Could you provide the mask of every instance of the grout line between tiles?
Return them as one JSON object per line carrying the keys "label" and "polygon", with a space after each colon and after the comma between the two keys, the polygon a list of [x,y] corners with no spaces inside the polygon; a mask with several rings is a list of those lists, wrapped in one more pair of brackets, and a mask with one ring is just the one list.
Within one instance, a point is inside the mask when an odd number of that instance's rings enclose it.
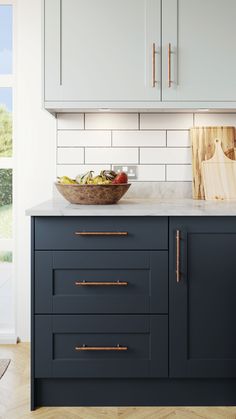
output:
{"label": "grout line between tiles", "polygon": [[[96,131],[122,131],[120,132],[126,131],[130,132],[131,131],[139,131],[139,129],[137,127],[133,128],[114,128],[109,127],[111,128],[90,128],[86,129],[80,128],[59,128],[56,130],[61,131],[87,131],[91,132]],[[164,128],[148,128],[140,129],[141,132],[148,131],[158,132],[167,131],[188,131],[190,130],[190,126],[189,128],[168,128],[162,127]]]}
{"label": "grout line between tiles", "polygon": [[144,163],[136,161],[137,162],[127,162],[127,161],[111,163],[109,162],[88,162],[84,161],[84,163],[80,162],[74,163],[67,163],[59,162],[56,164],[61,166],[65,165],[69,165],[71,166],[80,165],[92,165],[99,166],[104,164],[105,165],[131,165],[150,166],[192,166],[192,164],[190,163],[178,163],[162,162]]}
{"label": "grout line between tiles", "polygon": [[56,148],[61,149],[65,149],[82,148],[86,147],[92,149],[105,149],[103,148],[110,149],[120,149],[124,150],[133,149],[156,149],[158,150],[163,149],[165,150],[166,148],[171,149],[189,149],[192,147],[190,146],[169,146],[167,147],[163,145],[159,146],[152,146],[154,145],[148,146],[149,145],[142,146],[138,145],[132,146],[131,145],[127,146],[116,146],[102,145],[104,146],[98,145],[77,145],[69,146],[61,145]]}
{"label": "grout line between tiles", "polygon": [[56,115],[56,166],[58,163],[58,118]]}
{"label": "grout line between tiles", "polygon": [[191,168],[192,164],[190,163],[149,163],[139,163],[141,164],[135,163],[129,163],[125,162],[111,163],[88,163],[84,162],[86,163],[57,163],[58,166],[68,165],[72,166],[83,165],[88,165],[101,166],[102,164],[111,165],[123,165],[128,164],[144,166],[185,166],[190,166]]}

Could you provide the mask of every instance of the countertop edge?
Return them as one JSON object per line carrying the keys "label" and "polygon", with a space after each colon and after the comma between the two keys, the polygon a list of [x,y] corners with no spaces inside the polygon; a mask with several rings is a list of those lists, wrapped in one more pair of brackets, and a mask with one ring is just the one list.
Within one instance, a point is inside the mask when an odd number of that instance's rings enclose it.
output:
{"label": "countertop edge", "polygon": [[130,217],[128,216],[138,217],[142,216],[149,217],[159,216],[163,217],[168,216],[178,217],[197,216],[236,216],[236,201],[219,202],[211,201],[204,201],[189,199],[174,199],[170,200],[164,199],[126,199],[117,204],[113,205],[90,206],[86,205],[75,206],[64,202],[46,201],[34,207],[27,209],[25,213],[27,216],[36,217],[64,216],[71,217],[76,216],[91,217],[95,216],[102,217],[110,217],[114,216],[119,217]]}

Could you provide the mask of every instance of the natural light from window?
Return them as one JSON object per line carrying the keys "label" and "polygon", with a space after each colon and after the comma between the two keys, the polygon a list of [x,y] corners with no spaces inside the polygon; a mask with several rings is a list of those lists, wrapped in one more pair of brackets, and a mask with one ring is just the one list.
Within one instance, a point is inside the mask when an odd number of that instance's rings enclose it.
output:
{"label": "natural light from window", "polygon": [[0,1],[0,332],[14,330],[13,290],[13,213],[12,209],[13,183],[13,149],[12,136],[13,88],[13,4],[9,1]]}

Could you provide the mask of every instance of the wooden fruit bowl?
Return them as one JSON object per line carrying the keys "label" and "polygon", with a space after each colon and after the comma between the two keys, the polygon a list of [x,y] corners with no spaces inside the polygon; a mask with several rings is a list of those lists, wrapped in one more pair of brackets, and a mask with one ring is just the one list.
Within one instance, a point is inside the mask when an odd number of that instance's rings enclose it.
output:
{"label": "wooden fruit bowl", "polygon": [[92,185],[68,184],[62,184],[55,182],[56,187],[63,197],[68,201],[73,204],[96,205],[103,205],[114,204],[118,202],[122,198],[129,188],[131,184],[120,184],[96,185]]}

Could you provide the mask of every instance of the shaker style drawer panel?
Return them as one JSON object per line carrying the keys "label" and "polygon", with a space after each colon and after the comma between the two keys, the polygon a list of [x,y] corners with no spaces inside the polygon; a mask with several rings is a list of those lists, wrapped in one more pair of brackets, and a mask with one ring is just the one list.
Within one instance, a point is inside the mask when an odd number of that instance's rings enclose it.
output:
{"label": "shaker style drawer panel", "polygon": [[168,217],[107,217],[35,217],[35,249],[42,250],[88,250],[117,249],[121,250],[130,249],[168,249]]}
{"label": "shaker style drawer panel", "polygon": [[142,377],[168,377],[168,317],[164,315],[135,316],[115,315],[94,315],[35,315],[35,378],[60,377],[101,378]]}
{"label": "shaker style drawer panel", "polygon": [[85,313],[161,313],[167,313],[168,309],[168,251],[69,251],[35,251],[35,313],[42,313],[74,314]]}

